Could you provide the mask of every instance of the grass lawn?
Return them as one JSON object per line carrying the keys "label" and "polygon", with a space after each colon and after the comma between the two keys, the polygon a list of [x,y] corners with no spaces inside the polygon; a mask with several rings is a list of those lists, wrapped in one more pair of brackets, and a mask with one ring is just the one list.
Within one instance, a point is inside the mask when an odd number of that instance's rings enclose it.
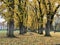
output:
{"label": "grass lawn", "polygon": [[18,38],[8,38],[6,35],[6,31],[0,31],[0,45],[59,45],[60,43],[60,32],[55,32],[57,33],[51,32],[52,37],[51,35],[51,37],[45,37],[44,35],[36,34],[38,33],[28,32],[24,35],[19,35],[19,32],[17,31],[14,32],[14,35]]}

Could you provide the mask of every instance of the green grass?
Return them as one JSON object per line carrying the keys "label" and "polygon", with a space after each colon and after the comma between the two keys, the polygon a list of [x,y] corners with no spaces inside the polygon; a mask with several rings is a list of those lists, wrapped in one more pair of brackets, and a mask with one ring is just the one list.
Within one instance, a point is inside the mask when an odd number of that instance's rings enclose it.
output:
{"label": "green grass", "polygon": [[19,35],[19,31],[14,31],[14,35],[18,38],[8,38],[6,34],[8,32],[6,31],[0,31],[0,45],[53,45],[60,44],[60,32],[55,32],[57,33],[51,32],[52,37],[45,37],[44,34],[42,35],[35,33],[31,32],[27,32],[27,33],[23,35]]}

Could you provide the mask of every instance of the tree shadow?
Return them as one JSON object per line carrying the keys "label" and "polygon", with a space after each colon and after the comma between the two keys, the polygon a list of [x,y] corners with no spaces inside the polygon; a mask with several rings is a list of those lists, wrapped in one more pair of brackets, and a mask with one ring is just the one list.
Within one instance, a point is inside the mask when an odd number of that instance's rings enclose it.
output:
{"label": "tree shadow", "polygon": [[6,36],[0,36],[0,40],[2,38],[19,38],[15,36],[12,37]]}
{"label": "tree shadow", "polygon": [[54,44],[56,45],[60,45],[60,44]]}

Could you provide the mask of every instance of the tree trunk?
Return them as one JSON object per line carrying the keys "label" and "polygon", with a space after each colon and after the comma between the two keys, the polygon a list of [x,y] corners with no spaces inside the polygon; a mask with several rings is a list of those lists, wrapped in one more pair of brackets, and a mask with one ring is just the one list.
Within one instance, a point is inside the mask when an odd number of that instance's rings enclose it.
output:
{"label": "tree trunk", "polygon": [[19,27],[20,33],[18,34],[23,34],[23,23],[21,22],[19,23]]}
{"label": "tree trunk", "polygon": [[7,34],[8,37],[15,37],[14,34],[14,21],[10,21],[8,25]]}
{"label": "tree trunk", "polygon": [[43,34],[43,26],[42,24],[40,28],[38,28],[38,32],[39,34]]}
{"label": "tree trunk", "polygon": [[50,30],[53,31],[54,29],[52,24],[50,24]]}
{"label": "tree trunk", "polygon": [[19,26],[20,33],[18,34],[25,34],[27,31],[27,27],[24,26],[22,21],[21,23],[20,21]]}
{"label": "tree trunk", "polygon": [[[38,32],[39,34],[43,34],[43,24],[41,24],[40,29],[39,27]],[[41,15],[41,23],[43,23],[43,15]]]}
{"label": "tree trunk", "polygon": [[45,36],[51,36],[50,33],[50,19],[49,21],[50,18],[47,19],[47,20],[45,32]]}

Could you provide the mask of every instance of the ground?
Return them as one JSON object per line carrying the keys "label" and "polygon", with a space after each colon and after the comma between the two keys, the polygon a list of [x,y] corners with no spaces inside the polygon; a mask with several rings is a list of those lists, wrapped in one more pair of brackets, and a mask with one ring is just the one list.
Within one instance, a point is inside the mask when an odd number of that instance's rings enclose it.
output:
{"label": "ground", "polygon": [[57,33],[51,32],[51,37],[45,37],[44,35],[36,34],[38,33],[28,32],[24,35],[19,35],[19,32],[17,31],[14,32],[14,36],[15,34],[16,38],[8,38],[6,35],[6,31],[0,31],[0,45],[59,45],[60,43],[60,32],[55,32]]}

